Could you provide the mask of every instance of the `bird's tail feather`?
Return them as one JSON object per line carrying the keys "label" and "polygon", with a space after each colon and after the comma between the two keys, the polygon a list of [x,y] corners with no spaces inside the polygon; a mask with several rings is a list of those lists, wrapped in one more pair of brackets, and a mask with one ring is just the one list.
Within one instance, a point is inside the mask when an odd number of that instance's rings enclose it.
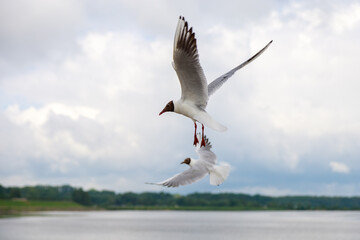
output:
{"label": "bird's tail feather", "polygon": [[215,185],[217,186],[224,182],[229,175],[230,170],[230,166],[228,165],[216,165],[210,172],[210,183],[211,185]]}
{"label": "bird's tail feather", "polygon": [[200,112],[196,114],[193,118],[197,121],[214,130],[219,131],[226,131],[227,129],[226,127],[212,119],[210,115],[205,111],[200,111]]}

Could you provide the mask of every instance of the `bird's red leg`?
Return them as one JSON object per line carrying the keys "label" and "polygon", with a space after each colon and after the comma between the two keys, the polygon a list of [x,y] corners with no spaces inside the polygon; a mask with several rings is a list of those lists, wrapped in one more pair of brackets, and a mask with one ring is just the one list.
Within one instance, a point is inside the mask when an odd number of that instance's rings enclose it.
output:
{"label": "bird's red leg", "polygon": [[197,135],[197,127],[196,122],[194,122],[195,130],[194,137],[194,141],[193,145],[196,146],[199,142],[199,141],[196,135]]}
{"label": "bird's red leg", "polygon": [[201,147],[202,147],[206,145],[204,137],[204,126],[202,123],[202,134]]}

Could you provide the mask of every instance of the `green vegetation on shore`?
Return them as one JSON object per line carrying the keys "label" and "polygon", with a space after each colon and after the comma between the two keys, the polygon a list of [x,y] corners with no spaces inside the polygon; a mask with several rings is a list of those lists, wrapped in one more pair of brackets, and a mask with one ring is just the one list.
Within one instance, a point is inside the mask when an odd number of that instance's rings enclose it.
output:
{"label": "green vegetation on shore", "polygon": [[161,192],[154,192],[134,193],[130,192],[122,193],[116,193],[112,191],[98,191],[93,189],[88,191],[79,188],[75,188],[68,185],[60,186],[38,186],[16,187],[5,187],[0,184],[0,215],[10,213],[28,211],[59,210],[92,210],[97,209],[120,210],[130,209],[139,210],[360,210],[360,197],[293,196],[273,197],[258,195],[251,195],[236,193],[220,193],[216,194],[208,193],[195,193],[186,195],[172,194]]}
{"label": "green vegetation on shore", "polygon": [[0,199],[0,216],[12,215],[16,215],[24,212],[47,211],[74,211],[85,210],[89,208],[87,208],[79,204],[72,201],[38,201],[40,200],[29,201],[25,199]]}

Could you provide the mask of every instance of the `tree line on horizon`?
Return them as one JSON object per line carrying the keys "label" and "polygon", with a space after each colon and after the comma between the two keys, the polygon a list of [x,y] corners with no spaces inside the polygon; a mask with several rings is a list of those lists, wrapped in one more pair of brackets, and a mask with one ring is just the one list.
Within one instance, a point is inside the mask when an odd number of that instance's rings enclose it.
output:
{"label": "tree line on horizon", "polygon": [[73,201],[85,206],[95,206],[110,209],[140,207],[193,207],[210,208],[259,209],[309,210],[360,210],[360,197],[339,197],[317,196],[290,196],[274,197],[259,195],[251,195],[239,193],[194,193],[186,195],[173,194],[162,192],[152,192],[134,193],[132,192],[118,193],[106,190],[100,191],[93,189],[86,191],[81,188],[76,188],[69,185],[55,186],[46,186],[42,185],[19,187],[5,187],[0,184],[0,199],[17,199],[21,198],[29,200],[56,201]]}

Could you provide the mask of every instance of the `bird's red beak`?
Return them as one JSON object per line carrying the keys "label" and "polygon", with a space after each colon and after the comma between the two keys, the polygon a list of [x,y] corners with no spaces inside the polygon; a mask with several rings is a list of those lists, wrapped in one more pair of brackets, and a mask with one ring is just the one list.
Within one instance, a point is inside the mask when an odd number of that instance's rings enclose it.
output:
{"label": "bird's red beak", "polygon": [[166,112],[166,111],[165,107],[159,114],[159,116],[165,112]]}

